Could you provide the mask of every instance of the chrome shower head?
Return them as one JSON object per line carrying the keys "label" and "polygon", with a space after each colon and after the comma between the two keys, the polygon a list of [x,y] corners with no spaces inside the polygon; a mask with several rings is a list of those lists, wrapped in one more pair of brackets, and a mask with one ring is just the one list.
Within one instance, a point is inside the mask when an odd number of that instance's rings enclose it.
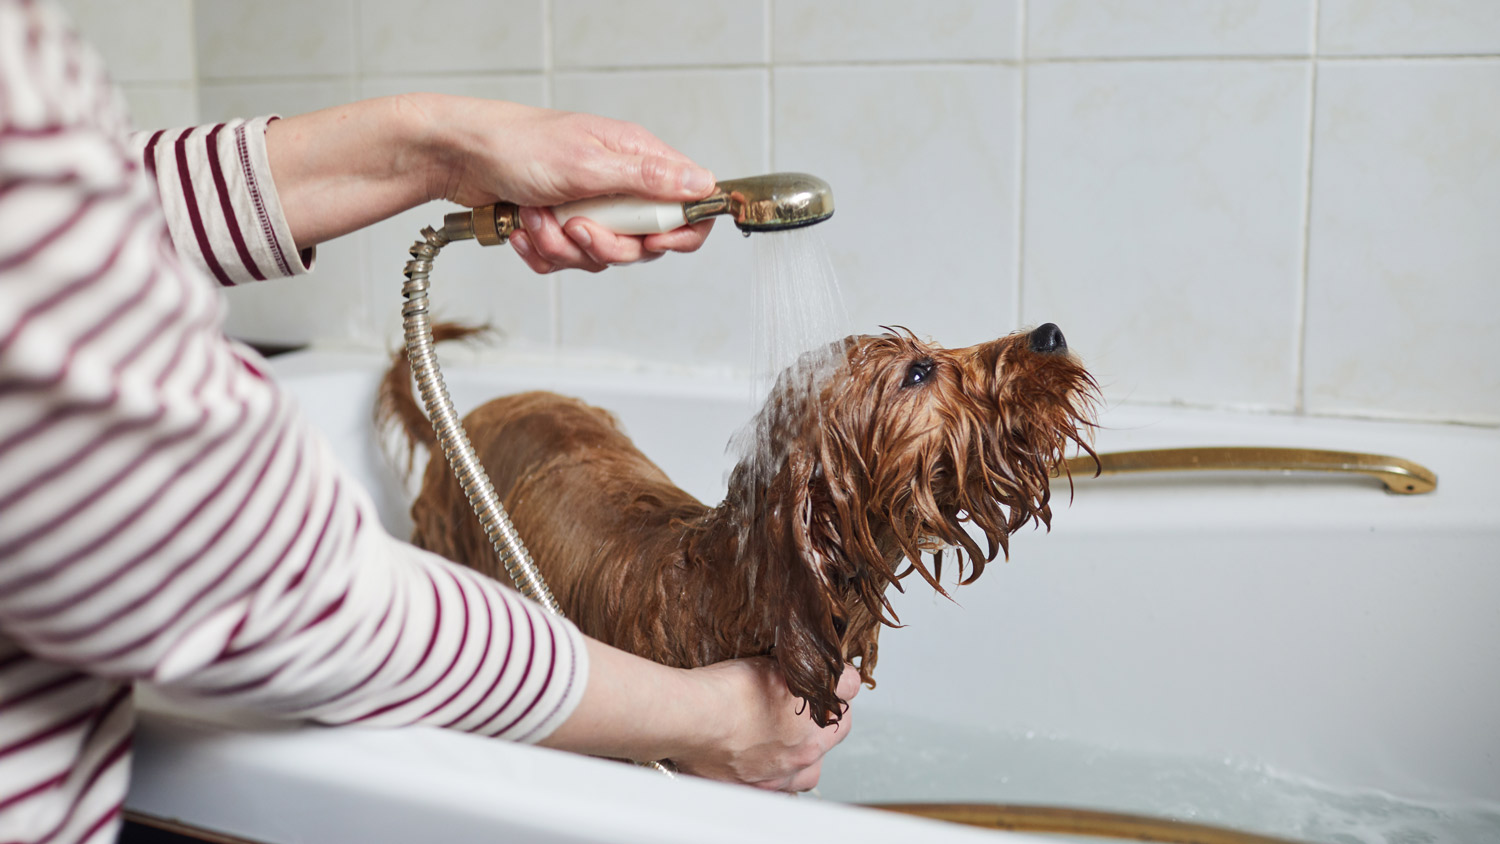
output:
{"label": "chrome shower head", "polygon": [[718,214],[726,214],[732,217],[736,226],[746,233],[792,229],[814,224],[827,219],[833,214],[834,206],[831,188],[827,182],[810,174],[790,172],[749,177],[719,182],[714,193],[705,199],[683,204],[685,219],[690,223]]}

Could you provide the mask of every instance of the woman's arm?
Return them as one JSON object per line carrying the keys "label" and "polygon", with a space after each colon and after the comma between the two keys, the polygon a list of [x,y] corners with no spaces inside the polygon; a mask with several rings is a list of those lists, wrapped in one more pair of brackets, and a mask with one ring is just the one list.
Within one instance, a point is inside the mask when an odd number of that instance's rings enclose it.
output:
{"label": "woman's arm", "polygon": [[502,200],[525,206],[526,230],[512,241],[518,253],[539,273],[566,267],[599,270],[610,264],[634,262],[668,251],[692,251],[700,246],[710,227],[709,223],[644,237],[620,236],[582,219],[560,228],[550,214],[535,214],[533,209],[593,196],[620,193],[666,201],[685,201],[704,197],[713,190],[714,176],[637,125],[595,116],[535,108],[512,103],[428,94],[412,94],[363,101],[275,121],[266,131],[267,152],[285,215],[299,249],[335,238],[431,200],[445,199],[472,207]]}

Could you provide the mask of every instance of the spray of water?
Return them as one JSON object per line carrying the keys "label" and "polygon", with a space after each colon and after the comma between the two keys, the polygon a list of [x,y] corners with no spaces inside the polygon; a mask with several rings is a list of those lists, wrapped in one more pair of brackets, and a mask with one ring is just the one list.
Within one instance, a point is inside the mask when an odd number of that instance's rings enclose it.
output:
{"label": "spray of water", "polygon": [[834,342],[848,335],[850,323],[826,245],[814,226],[779,232],[758,233],[751,238],[755,245],[753,265],[752,400],[763,409],[732,439],[730,453],[748,470],[755,486],[763,487],[785,458],[784,443],[777,442],[774,432],[787,429],[785,415],[801,413],[817,405],[809,401],[842,360],[842,347]]}

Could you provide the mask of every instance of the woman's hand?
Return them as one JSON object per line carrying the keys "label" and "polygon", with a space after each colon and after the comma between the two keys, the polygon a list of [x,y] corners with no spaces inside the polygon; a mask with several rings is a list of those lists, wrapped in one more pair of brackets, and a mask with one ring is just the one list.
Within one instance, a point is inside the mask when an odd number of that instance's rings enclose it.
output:
{"label": "woman's hand", "polygon": [[648,260],[668,251],[694,252],[701,245],[712,225],[711,220],[666,233],[641,236],[617,235],[583,218],[560,226],[545,207],[573,200],[619,193],[660,201],[683,202],[706,197],[716,185],[713,175],[638,125],[592,115],[535,108],[512,103],[420,95],[411,104],[428,112],[437,147],[447,152],[430,193],[473,208],[503,199],[522,206],[523,230],[512,236],[512,246],[533,270],[543,273],[566,267],[598,271],[611,264]]}
{"label": "woman's hand", "polygon": [[[817,784],[824,755],[850,733],[851,715],[847,707],[839,723],[820,729],[809,716],[802,701],[790,693],[775,663],[762,657],[732,660],[692,670],[669,668],[588,639],[589,678],[581,702],[566,722],[539,744],[599,756],[640,760],[671,759],[686,773],[773,790],[806,791]],[[840,698],[851,700],[859,690],[859,674],[847,666],[837,687]]]}
{"label": "woman's hand", "polygon": [[[702,668],[695,672],[724,684],[725,696],[722,719],[723,738],[692,753],[680,753],[671,759],[685,772],[713,779],[743,783],[770,790],[801,792],[816,787],[824,755],[848,735],[851,727],[850,708],[846,708],[839,722],[820,729],[811,720],[802,702],[791,695],[776,664],[766,657],[727,661]],[[847,665],[838,685],[839,698],[851,700],[861,687],[857,669]]]}

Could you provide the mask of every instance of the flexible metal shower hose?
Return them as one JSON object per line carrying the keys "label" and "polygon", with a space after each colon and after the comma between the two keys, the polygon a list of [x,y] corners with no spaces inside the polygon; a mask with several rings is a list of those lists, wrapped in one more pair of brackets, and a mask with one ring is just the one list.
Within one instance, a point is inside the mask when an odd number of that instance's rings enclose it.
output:
{"label": "flexible metal shower hose", "polygon": [[428,309],[429,278],[435,256],[450,240],[446,234],[427,227],[422,230],[423,239],[416,242],[409,251],[414,258],[406,264],[403,292],[406,301],[402,309],[405,347],[420,393],[441,448],[505,570],[518,590],[556,615],[561,615],[561,609],[536,567],[503,507],[462,426],[437,363]]}
{"label": "flexible metal shower hose", "polygon": [[[511,581],[519,591],[559,617],[562,610],[541,575],[504,508],[460,421],[437,363],[428,308],[429,278],[435,257],[449,241],[473,237],[471,230],[450,231],[446,225],[440,232],[428,226],[421,230],[422,237],[409,250],[412,260],[405,264],[402,313],[405,348],[419,391],[441,449]],[[672,777],[674,772],[661,762],[637,763]]]}

